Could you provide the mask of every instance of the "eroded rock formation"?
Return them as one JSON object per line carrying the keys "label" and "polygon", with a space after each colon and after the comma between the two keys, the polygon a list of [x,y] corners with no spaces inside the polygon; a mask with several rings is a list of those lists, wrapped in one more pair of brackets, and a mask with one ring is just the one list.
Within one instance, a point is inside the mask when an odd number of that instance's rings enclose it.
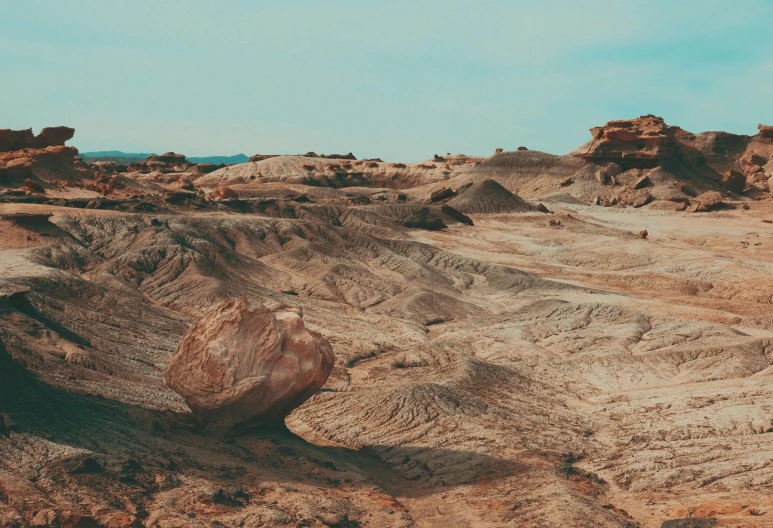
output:
{"label": "eroded rock formation", "polygon": [[184,336],[166,371],[166,380],[169,387],[182,396],[201,424],[219,428],[238,428],[281,422],[285,416],[324,386],[336,360],[330,343],[318,333],[305,328],[301,308],[282,305],[270,309],[262,304],[242,298],[222,303],[193,325]]}
{"label": "eroded rock formation", "polygon": [[575,151],[574,155],[587,160],[597,162],[606,162],[611,161],[617,163],[626,169],[635,168],[653,168],[659,164],[663,158],[668,156],[673,152],[675,144],[674,137],[681,128],[667,125],[662,118],[651,115],[646,115],[635,119],[627,120],[611,121],[602,127],[591,128],[592,140]]}
{"label": "eroded rock formation", "polygon": [[64,146],[66,142],[74,136],[75,130],[72,128],[62,126],[43,128],[38,136],[33,135],[32,129],[21,130],[17,131],[8,129],[0,129],[0,152],[7,152],[25,149],[42,149],[55,146]]}

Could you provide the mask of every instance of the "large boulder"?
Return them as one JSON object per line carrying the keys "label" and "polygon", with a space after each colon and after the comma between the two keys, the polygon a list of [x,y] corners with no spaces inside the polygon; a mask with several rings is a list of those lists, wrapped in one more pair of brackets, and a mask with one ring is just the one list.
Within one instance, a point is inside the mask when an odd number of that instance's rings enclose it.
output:
{"label": "large boulder", "polygon": [[185,334],[166,371],[166,380],[169,387],[182,396],[201,424],[216,429],[238,429],[281,423],[286,415],[318,391],[325,383],[333,368],[335,357],[329,342],[318,333],[304,327],[301,308],[282,305],[269,308],[260,303],[241,298],[222,303],[194,324]]}
{"label": "large boulder", "polygon": [[724,199],[721,193],[714,191],[708,191],[695,198],[694,202],[688,210],[690,212],[698,212],[709,211],[722,204]]}

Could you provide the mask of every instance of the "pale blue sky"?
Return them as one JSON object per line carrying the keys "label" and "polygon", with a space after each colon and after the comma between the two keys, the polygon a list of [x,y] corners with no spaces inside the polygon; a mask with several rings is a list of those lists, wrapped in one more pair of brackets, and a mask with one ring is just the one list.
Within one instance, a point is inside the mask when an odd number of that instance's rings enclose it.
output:
{"label": "pale blue sky", "polygon": [[488,155],[497,147],[513,149],[519,146],[564,154],[590,139],[588,128],[611,120],[653,113],[694,132],[717,129],[753,135],[759,122],[773,123],[773,1],[621,0],[460,1],[452,0],[265,1],[229,0],[0,0],[0,128],[35,128],[64,124],[77,128],[72,144],[83,150],[176,151],[191,155],[318,152],[353,152],[359,156],[416,162],[446,151]]}

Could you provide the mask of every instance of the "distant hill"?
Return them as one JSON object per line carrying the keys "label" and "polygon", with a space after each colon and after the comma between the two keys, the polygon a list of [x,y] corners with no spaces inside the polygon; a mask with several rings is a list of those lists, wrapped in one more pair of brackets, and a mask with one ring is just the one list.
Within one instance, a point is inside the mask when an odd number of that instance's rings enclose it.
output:
{"label": "distant hill", "polygon": [[[144,161],[149,156],[156,153],[128,153],[120,151],[98,151],[94,152],[82,152],[79,154],[84,160],[95,161],[113,161],[125,164]],[[186,157],[191,163],[209,163],[217,165],[223,163],[227,165],[233,164],[246,163],[250,158],[246,155],[242,153],[231,156]]]}
{"label": "distant hill", "polygon": [[193,163],[209,163],[217,165],[223,163],[227,165],[245,163],[249,161],[249,157],[242,153],[231,156],[220,156],[198,157],[187,157],[187,159]]}
{"label": "distant hill", "polygon": [[156,153],[127,153],[120,151],[97,151],[95,152],[82,152],[78,155],[85,160],[92,161],[114,161],[118,163],[126,164],[144,161],[149,156]]}

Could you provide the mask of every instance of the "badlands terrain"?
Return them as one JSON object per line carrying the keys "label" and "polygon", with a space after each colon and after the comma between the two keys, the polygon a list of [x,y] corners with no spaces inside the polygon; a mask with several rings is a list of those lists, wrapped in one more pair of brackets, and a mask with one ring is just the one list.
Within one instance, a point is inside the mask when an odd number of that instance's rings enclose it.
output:
{"label": "badlands terrain", "polygon": [[[226,166],[193,163],[173,152],[126,165],[110,159],[87,163],[68,145],[75,131],[61,126],[34,133],[0,129],[0,526],[105,527],[499,527],[767,527],[773,524],[773,212],[768,179],[773,177],[773,126],[747,136],[716,132],[692,134],[651,115],[592,128],[588,143],[563,157],[521,148],[484,158],[440,153],[419,164],[357,159],[352,155],[254,155],[248,163]],[[289,308],[330,343],[336,359],[326,383],[280,424],[240,431],[203,427],[164,376],[185,331],[217,305],[236,298]]]}

